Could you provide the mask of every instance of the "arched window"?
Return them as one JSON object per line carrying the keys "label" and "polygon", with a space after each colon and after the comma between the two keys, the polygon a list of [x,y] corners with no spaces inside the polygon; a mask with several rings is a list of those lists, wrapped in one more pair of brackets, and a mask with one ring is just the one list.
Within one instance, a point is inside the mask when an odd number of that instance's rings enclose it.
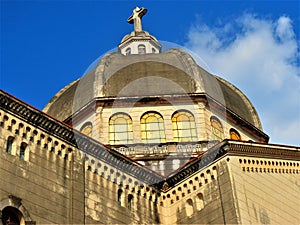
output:
{"label": "arched window", "polygon": [[146,143],[161,143],[166,141],[165,136],[164,121],[161,115],[155,112],[147,112],[142,116],[140,121],[141,127],[141,131],[142,141]]}
{"label": "arched window", "polygon": [[14,138],[10,136],[9,138],[8,136],[6,148],[6,152],[9,154],[12,154],[12,150],[13,146]]}
{"label": "arched window", "polygon": [[133,143],[133,141],[132,120],[130,116],[124,113],[117,113],[110,118],[109,123],[109,135],[110,143],[111,145],[124,144],[129,144]]}
{"label": "arched window", "polygon": [[125,55],[130,55],[131,53],[131,48],[127,48],[125,51]]}
{"label": "arched window", "polygon": [[124,199],[125,201],[123,192],[120,188],[118,191],[118,200],[117,198],[119,205],[124,207],[125,203],[124,205]]}
{"label": "arched window", "polygon": [[241,140],[241,136],[240,135],[235,129],[231,128],[229,132],[230,132],[230,139],[235,140]]}
{"label": "arched window", "polygon": [[156,49],[154,48],[152,48],[152,53],[156,53]]}
{"label": "arched window", "polygon": [[2,211],[2,224],[5,225],[17,225],[24,224],[24,219],[21,212],[17,209],[13,207],[9,206],[7,207],[5,207]]}
{"label": "arched window", "polygon": [[138,46],[138,54],[145,54],[146,53],[146,49],[145,45],[142,45],[142,44]]}
{"label": "arched window", "polygon": [[91,122],[89,122],[85,123],[81,128],[80,131],[84,134],[90,137],[92,136],[92,133],[93,127]]}
{"label": "arched window", "polygon": [[192,199],[188,199],[186,202],[185,206],[186,212],[187,217],[191,217],[193,215],[194,211],[193,207],[193,203]]}
{"label": "arched window", "polygon": [[200,194],[197,194],[196,199],[196,209],[199,211],[204,208],[204,204],[203,197],[202,193],[198,193]]}
{"label": "arched window", "polygon": [[174,141],[179,142],[197,141],[197,137],[196,128],[194,116],[189,112],[185,111],[178,111],[173,114],[172,119],[172,126]]}
{"label": "arched window", "polygon": [[25,155],[26,151],[25,153],[27,146],[27,144],[23,142],[22,142],[20,146],[19,156],[21,160],[25,160]]}
{"label": "arched window", "polygon": [[217,140],[222,141],[224,138],[224,134],[222,125],[219,119],[213,116],[212,116],[210,120],[211,121],[212,135],[213,140]]}
{"label": "arched window", "polygon": [[128,200],[127,205],[128,209],[132,209],[133,203],[133,195],[131,194],[128,195]]}

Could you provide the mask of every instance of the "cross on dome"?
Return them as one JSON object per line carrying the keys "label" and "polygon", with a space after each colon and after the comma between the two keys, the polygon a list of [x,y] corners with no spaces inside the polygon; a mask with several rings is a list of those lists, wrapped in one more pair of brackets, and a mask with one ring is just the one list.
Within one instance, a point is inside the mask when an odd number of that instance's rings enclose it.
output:
{"label": "cross on dome", "polygon": [[134,30],[129,34],[125,35],[118,46],[119,51],[124,55],[145,54],[157,54],[161,52],[161,46],[160,44],[155,37],[151,35],[146,31],[142,29],[142,17],[147,13],[147,9],[142,7],[141,8],[137,7],[136,6],[133,10],[132,15],[127,19],[127,23],[134,24]]}
{"label": "cross on dome", "polygon": [[140,8],[136,6],[133,11],[132,15],[127,19],[127,22],[131,24],[134,24],[134,31],[137,32],[141,32],[142,30],[142,25],[141,18],[147,13],[147,9],[143,8],[144,7]]}

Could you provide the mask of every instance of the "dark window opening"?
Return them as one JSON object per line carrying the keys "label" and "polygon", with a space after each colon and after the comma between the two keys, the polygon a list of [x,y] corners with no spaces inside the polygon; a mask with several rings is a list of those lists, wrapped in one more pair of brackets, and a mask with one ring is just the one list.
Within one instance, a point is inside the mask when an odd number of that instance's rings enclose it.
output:
{"label": "dark window opening", "polygon": [[13,137],[9,137],[7,140],[6,152],[10,154],[11,154],[12,150],[13,143],[14,139]]}
{"label": "dark window opening", "polygon": [[9,207],[5,207],[2,211],[2,224],[5,225],[20,225],[21,219],[22,219],[22,215],[16,208],[8,206]]}
{"label": "dark window opening", "polygon": [[118,197],[117,201],[118,199],[118,203],[121,207],[122,205],[122,191],[120,188],[118,191]]}
{"label": "dark window opening", "polygon": [[23,160],[25,159],[25,153],[27,145],[27,144],[23,142],[24,143],[21,143],[19,155],[20,159]]}
{"label": "dark window opening", "polygon": [[128,209],[131,209],[132,207],[133,195],[129,194],[128,197],[128,204],[127,205]]}

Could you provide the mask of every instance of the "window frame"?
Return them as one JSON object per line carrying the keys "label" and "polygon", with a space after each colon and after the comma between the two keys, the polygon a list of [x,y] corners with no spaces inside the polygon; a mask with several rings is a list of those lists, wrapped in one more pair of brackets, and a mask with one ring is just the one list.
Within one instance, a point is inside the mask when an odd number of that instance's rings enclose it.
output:
{"label": "window frame", "polygon": [[131,48],[129,46],[128,48],[126,48],[125,53],[126,57],[128,55],[131,55]]}
{"label": "window frame", "polygon": [[[240,133],[236,130],[233,128],[232,127],[229,131],[230,139],[233,140],[242,140],[241,137]],[[238,138],[233,137],[233,135],[237,137]]]}
{"label": "window frame", "polygon": [[[189,111],[185,110],[179,110],[175,112],[174,112],[171,118],[172,124],[172,128],[173,138],[175,142],[186,142],[197,141],[197,131],[195,119],[194,115]],[[183,117],[187,118],[182,120],[182,116]]]}
{"label": "window frame", "polygon": [[132,194],[128,194],[127,199],[127,207],[130,211],[131,210],[133,209],[133,205],[134,197]]}
{"label": "window frame", "polygon": [[194,204],[192,199],[190,198],[186,200],[185,204],[185,208],[187,217],[190,217],[188,218],[192,217],[193,213],[194,215]]}
{"label": "window frame", "polygon": [[10,135],[7,139],[6,146],[6,153],[9,154],[13,154],[13,148],[15,143],[13,142],[15,142],[15,138],[11,136]]}
{"label": "window frame", "polygon": [[[212,136],[213,140],[221,141],[224,140],[224,130],[223,126],[221,122],[217,117],[213,116],[211,116],[210,120],[211,124]],[[217,125],[219,126],[216,126]]]}
{"label": "window frame", "polygon": [[[157,144],[166,142],[165,128],[163,116],[159,113],[154,111],[148,111],[141,116],[140,120],[141,132],[141,136],[142,142],[147,143],[155,143]],[[152,129],[152,128],[156,128],[157,129]]]}
{"label": "window frame", "polygon": [[19,149],[19,158],[22,160],[26,160],[27,148],[28,144],[24,142],[22,142]]}
{"label": "window frame", "polygon": [[[109,119],[109,143],[112,145],[118,145],[129,144],[133,144],[133,129],[132,124],[133,122],[131,116],[126,113],[120,112],[112,115]],[[122,119],[127,122],[124,123],[117,123],[115,122],[119,119]],[[123,127],[124,130],[122,131],[115,131],[120,129],[115,128],[118,126]],[[126,137],[127,138],[122,138],[122,137]]]}
{"label": "window frame", "polygon": [[146,54],[146,46],[143,44],[139,44],[138,47],[138,54]]}
{"label": "window frame", "polygon": [[[93,124],[91,122],[88,122],[84,123],[80,129],[80,132],[86,135],[87,136],[92,137],[93,131]],[[90,128],[90,131],[88,132],[84,131],[88,128]]]}

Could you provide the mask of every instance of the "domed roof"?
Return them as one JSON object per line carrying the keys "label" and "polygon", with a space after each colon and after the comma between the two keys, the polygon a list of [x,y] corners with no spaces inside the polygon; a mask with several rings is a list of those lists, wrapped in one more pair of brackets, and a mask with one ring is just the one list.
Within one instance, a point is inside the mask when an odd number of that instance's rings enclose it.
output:
{"label": "domed roof", "polygon": [[55,95],[49,102],[44,109],[45,112],[61,120],[64,120],[95,98],[112,97],[153,96],[183,94],[205,93],[229,109],[242,118],[258,128],[261,129],[260,121],[255,109],[251,103],[243,93],[233,85],[221,78],[211,74],[199,66],[197,64],[191,56],[184,51],[179,49],[170,49],[158,54],[153,54],[131,55],[125,56],[118,52],[106,54],[99,62],[97,66],[81,78],[68,85]]}

